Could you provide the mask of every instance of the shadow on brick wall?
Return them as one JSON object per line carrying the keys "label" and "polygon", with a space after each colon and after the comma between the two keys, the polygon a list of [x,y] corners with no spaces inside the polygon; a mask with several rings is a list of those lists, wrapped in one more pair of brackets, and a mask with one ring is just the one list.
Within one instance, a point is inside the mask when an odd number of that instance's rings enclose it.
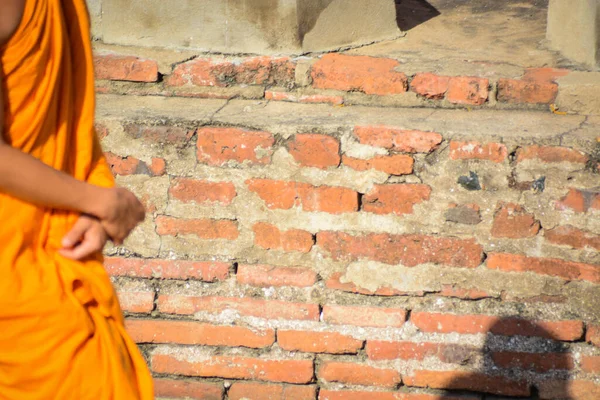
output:
{"label": "shadow on brick wall", "polygon": [[441,14],[436,8],[424,0],[396,0],[397,23],[400,30],[407,31]]}

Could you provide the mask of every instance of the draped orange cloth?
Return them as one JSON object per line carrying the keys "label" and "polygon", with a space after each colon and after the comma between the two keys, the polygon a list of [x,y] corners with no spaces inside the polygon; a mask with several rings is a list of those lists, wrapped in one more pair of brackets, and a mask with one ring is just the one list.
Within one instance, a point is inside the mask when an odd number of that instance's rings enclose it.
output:
{"label": "draped orange cloth", "polygon": [[[113,287],[103,267],[100,254],[84,262],[69,260],[57,254],[62,239],[78,218],[78,214],[35,206],[0,193],[0,399],[41,399],[148,400],[153,398],[151,378],[143,358],[135,345],[125,332],[122,314]],[[5,108],[4,137],[11,145],[53,167],[91,184],[108,187],[115,183],[103,155],[93,127],[95,102],[92,55],[89,37],[89,17],[84,0],[26,0],[23,18],[15,34],[0,50]]]}

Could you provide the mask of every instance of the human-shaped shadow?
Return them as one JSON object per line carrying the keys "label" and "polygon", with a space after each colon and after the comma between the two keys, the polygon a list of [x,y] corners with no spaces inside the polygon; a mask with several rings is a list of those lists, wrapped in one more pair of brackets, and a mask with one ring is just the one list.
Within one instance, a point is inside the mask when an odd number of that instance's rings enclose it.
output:
{"label": "human-shaped shadow", "polygon": [[396,0],[396,5],[397,25],[401,31],[407,31],[431,19],[440,15],[440,12],[433,6],[425,0]]}
{"label": "human-shaped shadow", "polygon": [[504,399],[512,397],[530,399],[570,400],[570,379],[575,365],[568,340],[573,340],[558,331],[552,332],[552,326],[515,318],[501,318],[490,327],[482,351],[475,358],[478,371],[460,376],[447,383],[445,389],[457,395],[457,391],[486,393],[485,399]]}

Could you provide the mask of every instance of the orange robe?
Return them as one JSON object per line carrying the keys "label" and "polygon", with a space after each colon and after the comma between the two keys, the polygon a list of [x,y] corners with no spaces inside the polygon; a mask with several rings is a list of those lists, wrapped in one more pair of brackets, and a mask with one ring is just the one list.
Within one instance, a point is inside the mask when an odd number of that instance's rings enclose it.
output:
{"label": "orange robe", "polygon": [[[123,318],[113,287],[103,267],[101,254],[83,263],[66,259],[57,254],[62,238],[78,218],[78,214],[31,205],[0,193],[0,399],[20,400],[37,399],[149,400],[153,398],[151,378],[143,358],[135,345],[125,332]],[[11,145],[55,168],[91,184],[108,187],[115,183],[104,158],[93,127],[95,103],[92,55],[89,37],[89,17],[84,0],[26,0],[23,18],[15,34],[0,50],[5,108],[4,137]]]}

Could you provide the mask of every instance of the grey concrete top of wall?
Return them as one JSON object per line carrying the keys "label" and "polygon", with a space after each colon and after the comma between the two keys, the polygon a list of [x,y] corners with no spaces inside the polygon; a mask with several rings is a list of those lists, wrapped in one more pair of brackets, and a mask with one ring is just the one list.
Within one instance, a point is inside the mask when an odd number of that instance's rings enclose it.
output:
{"label": "grey concrete top of wall", "polygon": [[296,54],[332,50],[362,45],[377,41],[396,38],[401,34],[396,18],[395,0],[205,0],[201,1],[183,0],[175,3],[156,0],[88,0],[92,21],[94,37],[110,44],[142,46],[235,54]]}

